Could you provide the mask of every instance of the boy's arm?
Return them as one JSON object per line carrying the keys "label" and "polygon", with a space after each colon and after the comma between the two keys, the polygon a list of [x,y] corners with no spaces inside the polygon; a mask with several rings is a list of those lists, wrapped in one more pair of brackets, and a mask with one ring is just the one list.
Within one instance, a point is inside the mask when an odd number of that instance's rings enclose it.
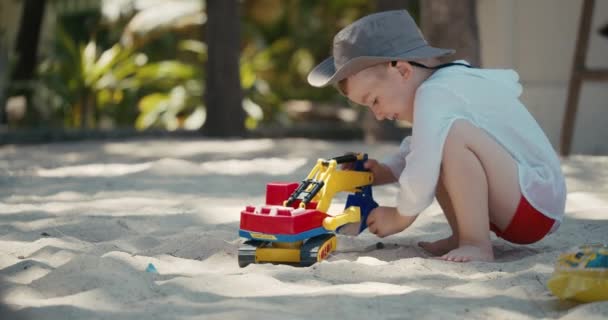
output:
{"label": "boy's arm", "polygon": [[411,150],[410,146],[411,142],[411,135],[402,140],[398,152],[395,153],[383,159],[380,163],[383,167],[379,169],[379,180],[374,184],[380,184],[393,183],[398,182],[399,178],[406,166],[406,158]]}
{"label": "boy's arm", "polygon": [[364,165],[366,169],[370,170],[374,176],[374,180],[373,185],[381,185],[390,183],[394,183],[398,181],[398,177],[395,177],[393,173],[387,165],[381,163],[374,159],[369,159]]}

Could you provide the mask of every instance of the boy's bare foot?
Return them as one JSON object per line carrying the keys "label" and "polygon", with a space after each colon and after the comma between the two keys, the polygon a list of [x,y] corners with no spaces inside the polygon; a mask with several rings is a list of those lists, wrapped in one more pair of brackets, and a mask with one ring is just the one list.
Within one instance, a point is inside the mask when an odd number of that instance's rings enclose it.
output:
{"label": "boy's bare foot", "polygon": [[489,246],[485,245],[478,246],[476,245],[462,245],[455,249],[454,249],[439,258],[447,261],[459,262],[478,261],[487,261],[489,262],[494,261],[494,257],[492,248],[491,243]]}
{"label": "boy's bare foot", "polygon": [[454,249],[458,248],[458,242],[455,236],[453,234],[452,236],[432,242],[426,242],[422,241],[417,244],[431,254],[435,256],[440,256],[444,255]]}

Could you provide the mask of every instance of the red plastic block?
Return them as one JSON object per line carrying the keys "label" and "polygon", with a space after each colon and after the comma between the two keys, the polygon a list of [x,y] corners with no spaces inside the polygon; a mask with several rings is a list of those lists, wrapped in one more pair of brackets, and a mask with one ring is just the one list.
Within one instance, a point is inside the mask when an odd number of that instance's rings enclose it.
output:
{"label": "red plastic block", "polygon": [[[305,209],[304,212],[291,217],[291,212],[296,209],[286,208],[277,210],[277,215],[262,214],[251,212],[246,209],[241,212],[240,229],[254,232],[258,232],[268,234],[296,234],[317,228],[322,227],[323,219],[329,215],[314,209]],[[264,212],[270,212],[270,208],[264,207],[259,211]],[[289,216],[285,215],[285,211],[289,211]]]}
{"label": "red plastic block", "polygon": [[291,216],[291,211],[293,211],[287,208],[283,209],[278,209],[277,211],[277,215],[280,216]]}
{"label": "red plastic block", "polygon": [[291,194],[297,189],[299,183],[295,182],[272,182],[267,184],[266,189],[266,205],[283,205],[283,202],[288,199]]}

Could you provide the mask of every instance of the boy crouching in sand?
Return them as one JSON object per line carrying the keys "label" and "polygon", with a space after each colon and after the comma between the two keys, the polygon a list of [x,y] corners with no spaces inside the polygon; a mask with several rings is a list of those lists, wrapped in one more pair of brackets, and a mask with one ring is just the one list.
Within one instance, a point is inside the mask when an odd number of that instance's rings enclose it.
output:
{"label": "boy crouching in sand", "polygon": [[367,222],[370,232],[382,237],[397,233],[411,225],[422,210],[429,206],[436,197],[452,230],[452,236],[433,242],[419,242],[423,249],[446,260],[460,262],[473,260],[494,261],[490,232],[515,244],[530,244],[538,241],[558,228],[564,213],[566,188],[559,160],[546,136],[518,98],[522,92],[517,73],[511,70],[472,69],[465,60],[439,65],[437,58],[454,52],[429,46],[406,10],[377,13],[361,18],[339,32],[333,40],[333,55],[312,70],[307,79],[315,87],[334,85],[351,101],[370,108],[378,120],[405,120],[412,124],[412,135],[403,140],[399,153],[382,162],[373,159],[366,162],[366,167],[374,173],[375,184],[399,182],[400,186],[396,207],[378,207],[370,213]]}

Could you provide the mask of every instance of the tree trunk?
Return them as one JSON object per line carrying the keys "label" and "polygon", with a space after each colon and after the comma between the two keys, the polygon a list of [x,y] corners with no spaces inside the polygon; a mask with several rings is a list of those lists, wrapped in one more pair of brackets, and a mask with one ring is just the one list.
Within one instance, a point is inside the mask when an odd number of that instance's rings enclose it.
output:
{"label": "tree trunk", "polygon": [[12,70],[11,83],[24,81],[23,82],[21,88],[11,93],[26,96],[26,108],[25,121],[30,121],[40,116],[36,108],[32,108],[32,89],[29,82],[35,78],[35,72],[37,65],[38,47],[43,19],[45,10],[46,0],[24,0],[16,43],[15,49],[17,58],[17,63]]}
{"label": "tree trunk", "polygon": [[244,122],[245,118],[245,113],[242,107],[242,92],[240,80],[239,62],[240,50],[240,31],[239,0],[208,0],[206,4],[208,19],[206,25],[206,39],[208,50],[208,58],[206,70],[207,74],[205,100],[207,116],[203,129],[203,133],[212,136],[226,137],[231,136],[243,136],[245,132]]}
{"label": "tree trunk", "polygon": [[459,59],[464,59],[475,66],[481,66],[480,49],[477,20],[476,0],[461,0],[456,3],[452,0],[425,0],[420,1],[421,21],[421,27],[422,31],[430,45],[437,47],[455,49],[456,54],[443,58],[443,62]]}
{"label": "tree trunk", "polygon": [[18,60],[14,70],[13,77],[14,80],[29,80],[34,77],[37,64],[38,45],[40,36],[40,30],[44,16],[46,0],[24,0],[22,13],[16,46],[17,56]]}

